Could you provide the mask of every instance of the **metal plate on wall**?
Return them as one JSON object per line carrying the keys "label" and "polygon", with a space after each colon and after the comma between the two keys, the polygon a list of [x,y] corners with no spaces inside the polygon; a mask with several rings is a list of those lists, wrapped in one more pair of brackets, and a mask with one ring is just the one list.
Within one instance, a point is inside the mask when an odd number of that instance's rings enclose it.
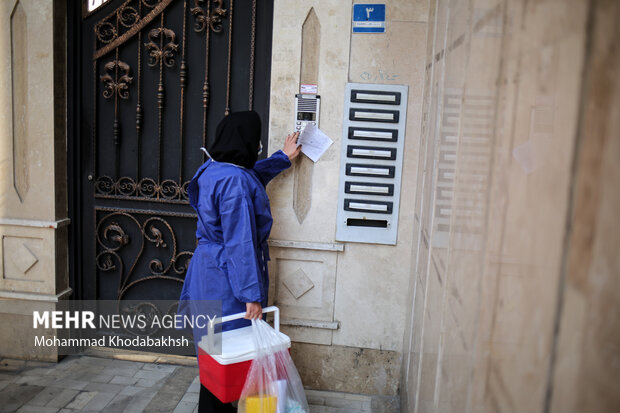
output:
{"label": "metal plate on wall", "polygon": [[358,242],[395,245],[397,237],[400,193],[407,106],[408,86],[354,83],[348,83],[346,87],[342,141],[338,209],[337,232],[336,237],[338,241]]}

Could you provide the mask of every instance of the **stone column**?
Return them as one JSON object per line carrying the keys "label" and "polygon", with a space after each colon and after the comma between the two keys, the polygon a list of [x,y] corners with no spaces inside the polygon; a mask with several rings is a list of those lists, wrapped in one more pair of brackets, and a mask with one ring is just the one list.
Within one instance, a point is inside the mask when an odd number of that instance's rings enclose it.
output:
{"label": "stone column", "polygon": [[[68,280],[68,240],[66,153],[66,106],[65,57],[66,53],[65,14],[66,2],[49,0],[7,0],[0,3],[0,269],[0,356],[44,360],[58,360],[56,348],[35,347],[32,325],[32,310],[53,309],[59,300],[68,297],[71,292]],[[54,334],[50,329],[39,334]]]}

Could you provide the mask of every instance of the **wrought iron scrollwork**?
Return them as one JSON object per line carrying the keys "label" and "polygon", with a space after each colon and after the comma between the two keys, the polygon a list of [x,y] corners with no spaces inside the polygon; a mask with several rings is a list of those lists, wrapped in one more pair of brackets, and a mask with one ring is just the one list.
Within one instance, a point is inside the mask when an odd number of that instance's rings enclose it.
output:
{"label": "wrought iron scrollwork", "polygon": [[[158,216],[152,216],[146,219],[141,223],[134,215],[127,212],[118,211],[107,214],[98,221],[96,231],[98,251],[96,258],[96,266],[99,271],[107,273],[115,273],[118,278],[117,300],[121,301],[129,289],[138,284],[150,280],[163,279],[182,283],[193,253],[189,251],[176,252],[178,248],[175,232],[167,220]],[[154,257],[145,257],[146,243],[152,244],[159,250],[164,250],[165,254],[159,253]],[[151,275],[139,275],[144,271],[137,271],[142,262],[148,262],[148,271]],[[123,252],[130,243],[134,243],[132,253]],[[132,241],[129,233],[138,234]],[[125,265],[124,259],[131,262],[130,266]]]}
{"label": "wrought iron scrollwork", "polygon": [[[148,65],[152,67],[158,65],[161,61],[168,67],[173,67],[175,64],[174,55],[178,48],[178,43],[175,44],[176,36],[173,30],[164,27],[160,27],[151,30],[148,35],[150,42],[144,43],[149,53],[149,60]],[[164,37],[168,42],[163,42]]]}
{"label": "wrought iron scrollwork", "polygon": [[180,192],[180,187],[178,183],[172,180],[164,180],[160,186],[160,193],[163,198],[168,199],[178,199]]}
{"label": "wrought iron scrollwork", "polygon": [[[105,64],[104,69],[107,73],[101,76],[101,80],[104,85],[103,96],[107,99],[114,97],[114,113],[113,130],[114,144],[118,147],[120,143],[120,122],[118,116],[118,98],[125,99],[129,99],[129,86],[133,79],[129,74],[130,70],[130,66],[126,63],[118,59],[118,51],[117,49],[116,59]],[[118,159],[117,161],[117,177],[118,175]],[[114,72],[114,77],[110,74]],[[119,70],[121,73],[119,78]]]}
{"label": "wrought iron scrollwork", "polygon": [[185,251],[180,253],[174,258],[173,263],[173,270],[178,274],[185,274],[188,269],[190,260],[193,254],[190,252]]}
{"label": "wrought iron scrollwork", "polygon": [[113,179],[108,176],[103,176],[98,178],[94,185],[96,193],[106,195],[112,194],[115,190],[116,184]]}
{"label": "wrought iron scrollwork", "polygon": [[105,228],[103,233],[104,239],[108,239],[117,244],[119,245],[111,250],[117,250],[121,248],[129,243],[129,237],[119,225],[118,223],[114,222]]}
{"label": "wrought iron scrollwork", "polygon": [[135,193],[136,188],[136,184],[134,180],[128,177],[121,177],[116,184],[117,186],[117,192],[121,195],[127,196],[131,196],[131,194]]}
{"label": "wrought iron scrollwork", "polygon": [[139,319],[145,321],[142,323],[136,323],[130,326],[125,326],[125,330],[136,335],[145,335],[149,336],[157,334],[161,329],[161,322],[153,322],[157,319],[162,321],[162,316],[167,315],[174,317],[178,307],[178,301],[169,305],[169,308],[160,308],[154,304],[149,302],[132,302],[119,304],[119,313],[123,315],[130,315],[134,319]]}
{"label": "wrought iron scrollwork", "polygon": [[[94,225],[88,231],[95,234],[89,273],[94,273],[97,298],[116,299],[120,314],[142,314],[148,318],[176,312],[177,304],[165,309],[147,301],[152,298],[177,296],[176,291],[183,283],[191,261],[194,239],[185,236],[194,232],[196,215],[187,207],[190,174],[196,166],[198,145],[206,146],[207,134],[213,131],[207,121],[247,105],[253,107],[257,23],[257,1],[240,2],[217,0],[118,0],[108,9],[85,21],[92,34],[92,77],[88,77],[92,107],[90,154],[92,158],[88,172],[94,198]],[[238,85],[244,88],[247,82],[249,100],[239,99]],[[222,82],[217,94],[212,94],[210,82]],[[156,334],[157,330],[130,331],[135,334]],[[147,299],[137,305],[128,302],[136,297]],[[215,56],[224,67],[213,70]],[[250,65],[242,70],[236,70],[241,65]]]}
{"label": "wrought iron scrollwork", "polygon": [[[187,173],[185,143],[185,101],[190,69],[186,58],[187,40],[186,24],[191,29],[193,19],[195,31],[204,33],[204,81],[202,85],[202,146],[206,146],[210,100],[210,34],[222,32],[228,18],[228,48],[226,82],[225,115],[231,112],[233,12],[233,0],[182,0],[183,6],[182,32],[177,32],[165,23],[168,7],[176,3],[172,0],[125,0],[107,15],[95,24],[94,53],[95,101],[93,107],[98,106],[97,97],[114,98],[114,118],[110,124],[114,144],[116,152],[111,168],[100,174],[96,167],[98,162],[93,155],[93,174],[95,178],[95,196],[154,200],[160,202],[187,202],[187,187],[183,175]],[[171,100],[168,95],[171,84],[165,78],[170,72],[177,75],[180,89],[179,136],[179,156],[178,177],[172,178],[164,163],[166,147],[163,137],[164,128],[171,117],[166,113]],[[157,173],[150,172],[147,179],[142,168],[147,164],[141,160],[145,122],[149,123],[157,117]],[[145,88],[142,73],[144,67],[159,68],[159,81],[155,86],[154,100],[156,109],[148,101],[145,107],[142,94]],[[135,133],[128,133],[122,113],[124,103],[120,99],[135,100]],[[256,16],[256,0],[252,4],[250,70],[250,107],[252,106],[254,53]],[[133,72],[135,62],[130,65],[122,60],[130,59],[120,47],[135,35],[138,39],[136,76]],[[132,154],[136,155],[135,171],[126,171],[127,159]],[[117,52],[103,67],[98,61],[105,53]],[[93,125],[93,148],[97,148],[99,131]],[[125,139],[129,139],[130,145],[136,149],[127,152]],[[166,71],[179,63],[178,71]],[[156,17],[162,21],[154,26]],[[144,53],[149,59],[142,59]]]}
{"label": "wrought iron scrollwork", "polygon": [[[213,0],[212,4],[210,0],[206,1],[207,5],[206,10],[201,7],[199,3],[205,3],[205,0],[195,0],[195,7],[191,8],[191,12],[195,19],[196,20],[194,28],[196,32],[201,32],[208,26],[212,32],[220,32],[222,29],[222,20],[226,15],[226,9],[223,8],[223,0]],[[211,7],[213,3],[214,7]]]}
{"label": "wrought iron scrollwork", "polygon": [[138,184],[138,189],[139,193],[142,197],[149,198],[156,198],[160,187],[153,179],[149,178],[143,178]]}
{"label": "wrought iron scrollwork", "polygon": [[102,21],[95,25],[94,29],[96,36],[101,43],[107,44],[111,42],[116,39],[118,35],[117,31],[115,27],[111,22],[107,21]]}
{"label": "wrought iron scrollwork", "polygon": [[[114,60],[105,64],[104,69],[107,73],[101,76],[100,78],[104,85],[103,96],[108,99],[116,95],[117,96],[123,99],[129,99],[129,87],[134,77],[129,76],[130,70],[130,66],[125,62],[118,60]],[[121,73],[120,78],[118,74],[119,69]],[[112,77],[112,73],[114,73],[115,77]]]}
{"label": "wrought iron scrollwork", "polygon": [[154,237],[153,239],[149,238],[149,237],[145,232],[145,237],[150,241],[154,243],[156,247],[166,248],[167,246],[163,239],[163,235],[161,231],[155,227],[151,225],[150,227],[150,231]]}
{"label": "wrought iron scrollwork", "polygon": [[[95,44],[95,49],[93,55],[93,60],[97,60],[108,53],[121,46],[127,41],[138,33],[158,16],[174,1],[172,0],[126,0],[123,4],[107,16],[99,21],[94,27],[96,38],[102,45]],[[142,5],[146,6],[147,13],[142,14]]]}
{"label": "wrought iron scrollwork", "polygon": [[180,194],[182,199],[188,200],[188,191],[189,181],[186,181],[181,187]]}
{"label": "wrought iron scrollwork", "polygon": [[[122,273],[122,261],[118,255],[114,252],[110,250],[106,250],[98,255],[96,259],[96,263],[99,270],[107,272],[112,271],[119,269]],[[113,262],[116,261],[116,264]]]}
{"label": "wrought iron scrollwork", "polygon": [[161,312],[157,306],[149,302],[142,302],[135,304],[137,303],[124,303],[119,306],[119,314],[135,316],[135,319],[139,319],[144,321],[144,323],[137,323],[133,325],[125,327],[126,330],[137,335],[146,335],[148,336],[153,335],[160,331],[160,324],[154,322],[155,318],[161,320]]}
{"label": "wrought iron scrollwork", "polygon": [[130,28],[136,24],[140,19],[140,15],[138,11],[134,8],[129,6],[124,5],[119,8],[117,12],[118,22],[127,28]]}
{"label": "wrought iron scrollwork", "polygon": [[100,197],[123,197],[132,198],[138,200],[156,200],[186,203],[188,199],[187,190],[190,181],[185,182],[181,185],[177,182],[173,180],[165,180],[160,183],[151,178],[144,178],[137,182],[133,178],[125,176],[116,180],[106,175],[99,178],[95,181],[95,196]]}

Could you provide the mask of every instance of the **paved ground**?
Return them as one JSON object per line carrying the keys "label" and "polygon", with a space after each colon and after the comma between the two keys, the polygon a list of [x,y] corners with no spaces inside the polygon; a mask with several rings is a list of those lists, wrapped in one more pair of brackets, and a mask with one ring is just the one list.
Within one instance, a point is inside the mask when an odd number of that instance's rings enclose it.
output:
{"label": "paved ground", "polygon": [[190,413],[197,411],[199,389],[198,368],[138,362],[83,356],[69,356],[59,363],[51,363],[27,362],[7,359],[0,361],[0,412],[38,413],[75,412],[94,412],[117,413],[161,412]]}
{"label": "paved ground", "polygon": [[[116,413],[196,413],[200,386],[197,367],[138,362],[86,356],[70,356],[57,363],[45,363],[8,359],[0,360],[0,412],[37,413],[93,412]],[[370,413],[370,396],[307,390],[311,413]]]}

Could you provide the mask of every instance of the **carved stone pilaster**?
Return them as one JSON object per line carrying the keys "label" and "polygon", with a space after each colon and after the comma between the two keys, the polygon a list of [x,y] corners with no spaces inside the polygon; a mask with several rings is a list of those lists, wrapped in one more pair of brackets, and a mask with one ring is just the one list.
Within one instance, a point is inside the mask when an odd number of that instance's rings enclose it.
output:
{"label": "carved stone pilaster", "polygon": [[13,184],[20,201],[23,202],[29,188],[28,158],[28,121],[28,53],[27,18],[22,2],[18,0],[15,5],[10,16],[11,53],[12,105],[13,175]]}

